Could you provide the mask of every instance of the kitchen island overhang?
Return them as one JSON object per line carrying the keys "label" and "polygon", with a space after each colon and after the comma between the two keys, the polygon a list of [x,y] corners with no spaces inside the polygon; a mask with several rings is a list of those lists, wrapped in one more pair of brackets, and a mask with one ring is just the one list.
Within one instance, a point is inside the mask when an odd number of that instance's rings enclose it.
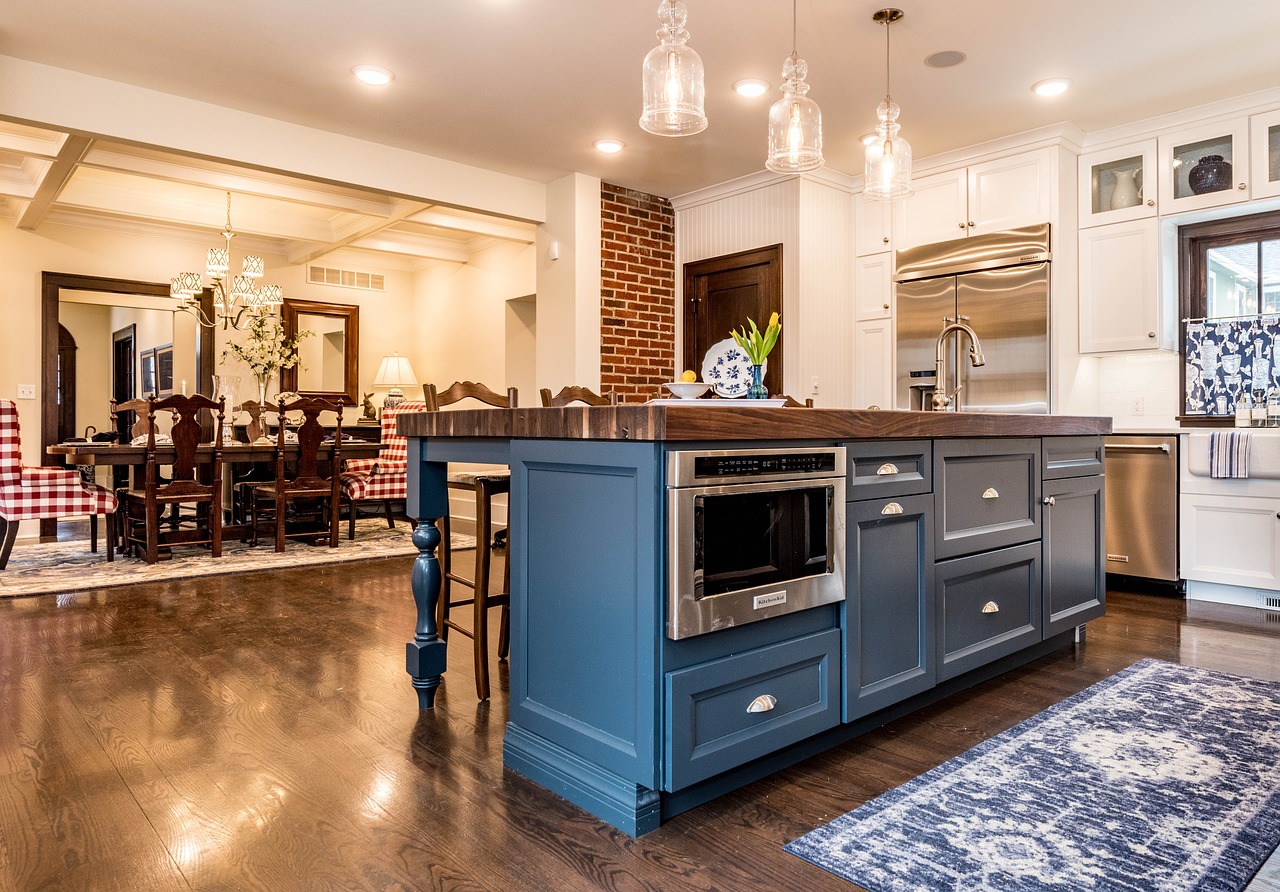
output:
{"label": "kitchen island overhang", "polygon": [[[433,520],[447,510],[445,462],[511,465],[510,544],[512,610],[510,718],[504,748],[505,764],[632,835],[648,832],[669,816],[808,756],[945,694],[1071,642],[1074,629],[1104,610],[1101,437],[1110,431],[1109,417],[662,405],[461,411],[400,416],[400,432],[410,438],[409,515],[418,518],[413,587],[419,617],[406,664],[422,708],[430,708],[446,664],[434,617],[440,582]],[[666,636],[667,537],[666,456],[691,449],[754,450],[771,447],[844,446],[848,454],[849,489],[847,598],[843,601],[678,641]]]}

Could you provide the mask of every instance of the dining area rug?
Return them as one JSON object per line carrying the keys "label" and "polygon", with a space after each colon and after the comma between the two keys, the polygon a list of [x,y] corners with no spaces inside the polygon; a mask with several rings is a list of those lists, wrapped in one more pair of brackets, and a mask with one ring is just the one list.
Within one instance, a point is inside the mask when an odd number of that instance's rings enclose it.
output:
{"label": "dining area rug", "polygon": [[[15,545],[7,568],[0,572],[0,598],[97,590],[108,587],[188,577],[248,572],[297,566],[330,564],[399,556],[410,558],[416,555],[410,524],[402,519],[390,530],[384,517],[357,518],[355,540],[347,540],[345,521],[337,548],[287,540],[285,552],[275,552],[273,543],[265,542],[253,547],[236,539],[223,541],[222,557],[214,558],[202,546],[176,546],[173,558],[149,565],[136,558],[116,554],[114,562],[107,562],[102,542],[97,553],[90,552],[87,538]],[[475,549],[475,537],[455,532],[452,537],[454,551]]]}
{"label": "dining area rug", "polygon": [[1280,684],[1145,659],[786,845],[785,850],[873,892],[893,890],[1113,890],[1166,892],[1243,890],[1280,841]]}

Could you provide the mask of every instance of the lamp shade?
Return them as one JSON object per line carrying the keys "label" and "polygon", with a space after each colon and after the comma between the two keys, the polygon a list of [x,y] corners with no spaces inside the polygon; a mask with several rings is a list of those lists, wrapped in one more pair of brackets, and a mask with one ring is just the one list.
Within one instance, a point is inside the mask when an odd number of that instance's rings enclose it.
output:
{"label": "lamp shade", "polygon": [[383,358],[373,384],[374,386],[397,387],[417,384],[416,377],[408,359],[394,354]]}

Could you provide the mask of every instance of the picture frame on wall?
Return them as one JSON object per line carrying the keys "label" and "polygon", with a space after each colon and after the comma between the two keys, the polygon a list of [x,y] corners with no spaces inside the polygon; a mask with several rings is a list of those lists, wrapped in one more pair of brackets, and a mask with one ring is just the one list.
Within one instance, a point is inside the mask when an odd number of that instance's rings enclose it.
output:
{"label": "picture frame on wall", "polygon": [[140,369],[139,384],[140,396],[144,398],[156,392],[156,364],[155,349],[141,350],[140,357]]}
{"label": "picture frame on wall", "polygon": [[173,344],[167,344],[154,348],[155,361],[156,393],[159,398],[173,395],[174,391]]}

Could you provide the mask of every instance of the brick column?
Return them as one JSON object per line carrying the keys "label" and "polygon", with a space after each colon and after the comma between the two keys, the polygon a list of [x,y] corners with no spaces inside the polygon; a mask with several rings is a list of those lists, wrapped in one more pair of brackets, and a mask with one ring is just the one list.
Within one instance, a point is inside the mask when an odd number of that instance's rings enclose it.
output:
{"label": "brick column", "polygon": [[616,391],[620,402],[635,403],[667,394],[660,385],[675,378],[674,238],[674,212],[669,202],[663,198],[602,183],[601,194],[601,386],[604,391]]}

